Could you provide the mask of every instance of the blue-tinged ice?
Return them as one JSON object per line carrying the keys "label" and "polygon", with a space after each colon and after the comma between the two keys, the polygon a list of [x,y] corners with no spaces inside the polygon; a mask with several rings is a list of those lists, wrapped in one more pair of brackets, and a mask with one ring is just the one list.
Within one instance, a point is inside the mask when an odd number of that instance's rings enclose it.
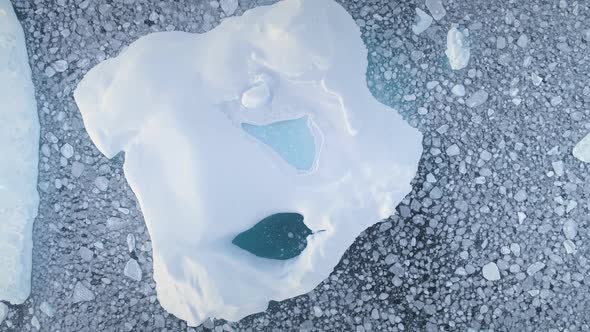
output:
{"label": "blue-tinged ice", "polygon": [[309,118],[307,116],[296,119],[280,121],[265,125],[257,125],[246,123],[242,123],[242,128],[248,133],[271,148],[283,159],[298,170],[307,171],[311,169],[313,165],[315,157],[315,141],[308,124]]}

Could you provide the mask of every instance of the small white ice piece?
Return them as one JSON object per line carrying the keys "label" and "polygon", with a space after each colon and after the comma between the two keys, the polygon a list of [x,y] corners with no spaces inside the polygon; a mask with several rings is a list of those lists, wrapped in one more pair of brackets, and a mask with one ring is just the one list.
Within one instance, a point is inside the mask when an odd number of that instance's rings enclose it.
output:
{"label": "small white ice piece", "polygon": [[588,134],[578,143],[577,143],[572,152],[573,156],[581,161],[586,162],[586,163],[590,162],[590,134]]}
{"label": "small white ice piece", "polygon": [[500,273],[496,263],[492,262],[489,263],[483,266],[482,271],[483,276],[486,280],[491,281],[495,281],[500,280]]}
{"label": "small white ice piece", "polygon": [[474,108],[480,106],[486,102],[489,96],[489,95],[485,90],[481,89],[480,89],[469,96],[466,101],[466,105],[471,108]]}
{"label": "small white ice piece", "polygon": [[441,19],[446,15],[446,11],[443,5],[443,1],[441,0],[426,0],[425,4],[432,16],[437,21]]}
{"label": "small white ice piece", "polygon": [[226,16],[229,16],[234,14],[239,5],[238,0],[220,0],[220,5],[222,9]]}
{"label": "small white ice piece", "polygon": [[142,271],[137,261],[133,258],[129,259],[125,266],[124,271],[124,275],[136,281],[141,281],[142,277]]}
{"label": "small white ice piece", "polygon": [[454,24],[449,31],[447,35],[447,47],[446,54],[448,58],[450,66],[453,70],[457,70],[465,68],[468,64],[470,57],[470,49],[468,43],[469,32],[467,28],[460,30]]}
{"label": "small white ice piece", "polygon": [[430,27],[433,21],[433,18],[425,12],[419,8],[416,8],[416,15],[415,22],[412,26],[412,30],[414,34],[419,35]]}
{"label": "small white ice piece", "polygon": [[453,94],[459,97],[461,97],[465,96],[466,90],[465,92],[465,88],[462,84],[458,84],[454,86],[453,87],[451,91]]}
{"label": "small white ice piece", "polygon": [[22,304],[30,294],[32,254],[32,226],[38,209],[37,174],[38,170],[39,138],[39,126],[36,102],[23,31],[9,0],[0,0],[0,208],[0,299],[15,304]]}

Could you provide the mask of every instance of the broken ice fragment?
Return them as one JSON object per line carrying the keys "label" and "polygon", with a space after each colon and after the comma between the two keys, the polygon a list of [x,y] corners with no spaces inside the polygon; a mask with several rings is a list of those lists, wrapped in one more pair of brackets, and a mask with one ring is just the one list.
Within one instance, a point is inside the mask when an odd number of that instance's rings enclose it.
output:
{"label": "broken ice fragment", "polygon": [[576,251],[576,247],[574,242],[568,239],[569,240],[564,240],[563,244],[567,254],[571,254],[575,252]]}
{"label": "broken ice fragment", "polygon": [[559,177],[563,175],[564,175],[564,166],[563,161],[555,161],[557,162],[552,162],[552,167],[556,175]]}
{"label": "broken ice fragment", "polygon": [[495,281],[500,280],[500,273],[496,263],[492,262],[490,262],[482,267],[482,271],[483,277],[487,280],[491,281]]}
{"label": "broken ice fragment", "polygon": [[545,264],[541,262],[538,261],[533,263],[527,268],[527,274],[532,275],[542,270],[545,266]]}
{"label": "broken ice fragment", "polygon": [[577,224],[574,220],[568,220],[564,223],[563,228],[563,232],[566,238],[570,240],[572,240],[576,237],[578,229]]}
{"label": "broken ice fragment", "polygon": [[441,19],[446,15],[446,11],[443,5],[442,0],[426,0],[425,4],[432,16],[437,21]]}
{"label": "broken ice fragment", "polygon": [[241,248],[257,256],[270,259],[285,260],[298,256],[304,250],[307,245],[307,236],[312,234],[311,230],[304,224],[302,215],[297,213],[277,213],[265,218],[249,229],[239,234],[233,239],[232,243]]}
{"label": "broken ice fragment", "polygon": [[586,162],[590,162],[590,134],[588,134],[578,143],[577,143],[572,152],[573,156],[580,160],[581,161]]}
{"label": "broken ice fragment", "polygon": [[234,14],[239,5],[238,0],[220,0],[220,5],[222,9],[226,16],[229,16]]}
{"label": "broken ice fragment", "polygon": [[470,50],[467,38],[469,37],[469,33],[468,29],[459,30],[456,25],[453,25],[449,31],[447,35],[447,47],[446,54],[448,58],[450,66],[453,70],[457,70],[465,68],[468,64],[470,57]]}
{"label": "broken ice fragment", "polygon": [[141,281],[142,277],[142,272],[140,267],[137,261],[133,258],[129,259],[124,268],[124,275],[136,281]]}
{"label": "broken ice fragment", "polygon": [[462,84],[458,84],[454,86],[453,87],[451,90],[452,93],[457,96],[461,97],[465,96],[465,88]]}
{"label": "broken ice fragment", "polygon": [[80,282],[78,281],[75,285],[72,300],[74,303],[91,301],[95,299],[94,293],[85,286]]}
{"label": "broken ice fragment", "polygon": [[489,95],[488,94],[485,90],[481,89],[471,95],[466,101],[466,105],[471,108],[477,107],[483,104],[487,101]]}
{"label": "broken ice fragment", "polygon": [[420,34],[429,28],[433,21],[433,18],[425,12],[419,8],[416,8],[416,16],[414,25],[412,25],[412,30],[414,34],[418,35]]}

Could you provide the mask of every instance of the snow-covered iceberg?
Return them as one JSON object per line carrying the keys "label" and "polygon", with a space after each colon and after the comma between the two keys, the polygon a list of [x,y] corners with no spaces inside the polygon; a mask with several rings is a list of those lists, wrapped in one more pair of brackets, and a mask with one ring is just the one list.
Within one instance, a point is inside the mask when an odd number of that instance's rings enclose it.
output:
{"label": "snow-covered iceberg", "polygon": [[[310,291],[331,272],[345,251],[365,228],[394,213],[394,208],[410,190],[422,150],[420,132],[406,124],[398,113],[374,100],[366,85],[367,51],[361,40],[360,32],[351,16],[333,0],[286,0],[276,4],[249,10],[243,16],[226,19],[216,28],[204,34],[169,32],[151,34],[133,43],[118,57],[104,61],[88,72],[75,91],[75,97],[91,139],[108,158],[125,151],[124,173],[139,201],[153,243],[154,273],[159,301],[166,310],[194,325],[211,316],[235,320],[265,309],[269,300],[281,300]],[[282,216],[295,216],[296,227],[307,237],[300,250],[283,255],[252,254],[269,248],[244,250],[237,245],[249,242],[258,231],[255,226],[266,229]]]}
{"label": "snow-covered iceberg", "polygon": [[38,210],[37,174],[38,170],[39,123],[33,87],[23,31],[9,0],[0,0],[0,208],[0,299],[15,304],[23,303],[30,293],[32,249],[32,226]]}

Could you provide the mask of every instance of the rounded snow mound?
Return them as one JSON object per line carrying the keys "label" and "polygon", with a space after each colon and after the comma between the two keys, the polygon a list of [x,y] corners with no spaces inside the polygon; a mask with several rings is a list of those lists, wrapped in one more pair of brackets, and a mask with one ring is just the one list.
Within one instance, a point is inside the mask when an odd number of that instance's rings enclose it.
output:
{"label": "rounded snow mound", "polygon": [[[89,134],[100,151],[110,158],[122,150],[126,153],[124,169],[128,182],[138,198],[153,243],[154,273],[159,301],[168,311],[194,326],[211,316],[234,320],[265,309],[269,300],[281,300],[310,291],[330,273],[345,251],[365,228],[393,214],[396,206],[409,191],[421,153],[421,134],[404,122],[397,112],[377,102],[366,87],[367,52],[355,22],[345,10],[332,0],[285,0],[274,5],[252,9],[240,17],[226,19],[216,28],[204,34],[169,32],[151,34],[133,43],[118,57],[103,62],[92,69],[78,86],[75,96]],[[307,236],[307,246],[294,258],[277,260],[259,257],[232,244],[232,240],[264,218],[277,213],[296,213],[305,217],[305,224],[313,233]],[[306,119],[289,125],[285,121]]]}

